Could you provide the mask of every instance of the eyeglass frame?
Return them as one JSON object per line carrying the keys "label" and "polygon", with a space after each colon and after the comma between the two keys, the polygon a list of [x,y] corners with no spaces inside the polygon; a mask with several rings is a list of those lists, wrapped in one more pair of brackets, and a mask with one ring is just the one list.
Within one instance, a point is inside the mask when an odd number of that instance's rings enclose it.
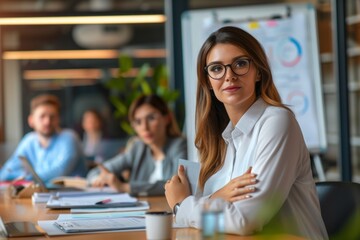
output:
{"label": "eyeglass frame", "polygon": [[[215,80],[219,80],[223,78],[226,74],[227,68],[228,66],[234,74],[238,76],[243,76],[247,74],[249,72],[250,68],[250,64],[253,60],[250,58],[242,57],[240,57],[236,59],[230,64],[226,64],[217,63],[217,65],[222,65],[225,69],[224,73],[221,77],[217,78],[211,77],[208,71],[208,69],[211,65],[215,65],[215,62],[214,64],[210,64],[204,67],[204,70],[207,75],[211,78]],[[248,66],[248,70],[244,74],[240,74],[234,73],[236,72],[232,69],[232,65],[237,61],[241,59],[249,62]]]}
{"label": "eyeglass frame", "polygon": [[[146,124],[147,123],[152,122],[158,120],[163,114],[156,112],[152,112],[140,119],[135,119],[135,118],[131,121],[131,125],[134,129],[139,128],[144,120]],[[139,121],[141,122],[138,122]]]}

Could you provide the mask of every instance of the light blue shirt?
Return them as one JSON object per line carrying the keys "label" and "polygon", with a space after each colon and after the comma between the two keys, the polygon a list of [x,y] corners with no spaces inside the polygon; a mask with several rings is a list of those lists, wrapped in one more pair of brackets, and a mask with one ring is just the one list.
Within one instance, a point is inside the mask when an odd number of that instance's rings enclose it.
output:
{"label": "light blue shirt", "polygon": [[19,144],[13,155],[8,160],[0,170],[0,180],[12,180],[24,175],[26,179],[31,180],[32,176],[25,171],[18,156],[24,156],[28,158],[34,169],[42,180],[45,182],[49,182],[53,178],[61,176],[85,176],[86,172],[86,168],[84,158],[82,153],[81,144],[75,133],[71,130],[62,130],[62,131],[54,135],[50,140],[49,146],[45,148],[41,146],[36,132],[31,132],[25,135]]}

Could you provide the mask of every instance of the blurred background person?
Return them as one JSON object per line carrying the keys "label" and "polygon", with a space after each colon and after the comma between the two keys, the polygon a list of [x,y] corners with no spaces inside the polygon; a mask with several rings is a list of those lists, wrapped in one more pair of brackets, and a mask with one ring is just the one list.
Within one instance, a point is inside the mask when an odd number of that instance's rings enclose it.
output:
{"label": "blurred background person", "polygon": [[28,124],[33,130],[25,135],[18,145],[15,151],[12,155],[0,170],[0,180],[12,180],[21,177],[31,180],[33,176],[29,176],[19,160],[19,156],[23,156],[27,158],[39,176],[45,183],[56,177],[63,176],[84,176],[86,173],[86,168],[83,156],[80,142],[75,132],[69,129],[60,129],[60,103],[58,97],[48,94],[42,94],[32,99],[30,106],[30,114],[28,117]]}
{"label": "blurred background person", "polygon": [[103,121],[102,117],[98,111],[94,109],[89,109],[84,112],[82,117],[82,121],[81,123],[83,131],[82,137],[83,149],[87,164],[89,168],[93,167],[97,164],[104,162],[104,155],[103,151],[105,150],[103,144],[103,139],[105,136],[103,125]]}
{"label": "blurred background person", "polygon": [[[127,147],[126,151],[103,163],[105,164],[90,171],[87,177],[90,184],[95,187],[109,186],[120,192],[127,192],[136,195],[164,195],[164,189],[163,187],[166,180],[170,178],[176,172],[179,158],[186,159],[187,155],[186,139],[182,136],[177,123],[167,105],[161,98],[155,95],[142,95],[131,104],[129,111],[129,120],[137,135]],[[130,171],[129,181],[125,182],[122,176],[124,170]]]}

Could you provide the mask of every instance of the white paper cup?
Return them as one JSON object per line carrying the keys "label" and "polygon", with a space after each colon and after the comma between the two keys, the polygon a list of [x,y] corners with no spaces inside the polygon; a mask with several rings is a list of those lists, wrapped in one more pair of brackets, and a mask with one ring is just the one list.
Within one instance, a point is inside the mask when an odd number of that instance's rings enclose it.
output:
{"label": "white paper cup", "polygon": [[157,212],[146,212],[145,216],[146,226],[146,236],[148,240],[160,240],[171,239],[172,233],[172,226],[173,216],[171,212],[167,212],[159,211]]}

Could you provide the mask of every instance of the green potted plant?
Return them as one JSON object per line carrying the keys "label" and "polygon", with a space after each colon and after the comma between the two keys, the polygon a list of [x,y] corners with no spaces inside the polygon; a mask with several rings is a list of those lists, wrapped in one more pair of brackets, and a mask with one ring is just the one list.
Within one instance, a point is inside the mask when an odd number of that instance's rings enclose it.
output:
{"label": "green potted plant", "polygon": [[169,84],[169,80],[166,66],[163,64],[157,66],[151,69],[150,64],[146,63],[141,66],[135,78],[128,77],[129,73],[133,68],[133,61],[128,55],[121,55],[119,58],[119,63],[117,76],[106,82],[105,85],[110,90],[110,101],[115,109],[114,114],[115,118],[120,120],[120,128],[130,135],[135,134],[129,122],[127,117],[130,104],[132,103],[134,99],[143,94],[156,94],[161,97],[170,104],[176,101],[180,93],[176,90],[170,89]]}

